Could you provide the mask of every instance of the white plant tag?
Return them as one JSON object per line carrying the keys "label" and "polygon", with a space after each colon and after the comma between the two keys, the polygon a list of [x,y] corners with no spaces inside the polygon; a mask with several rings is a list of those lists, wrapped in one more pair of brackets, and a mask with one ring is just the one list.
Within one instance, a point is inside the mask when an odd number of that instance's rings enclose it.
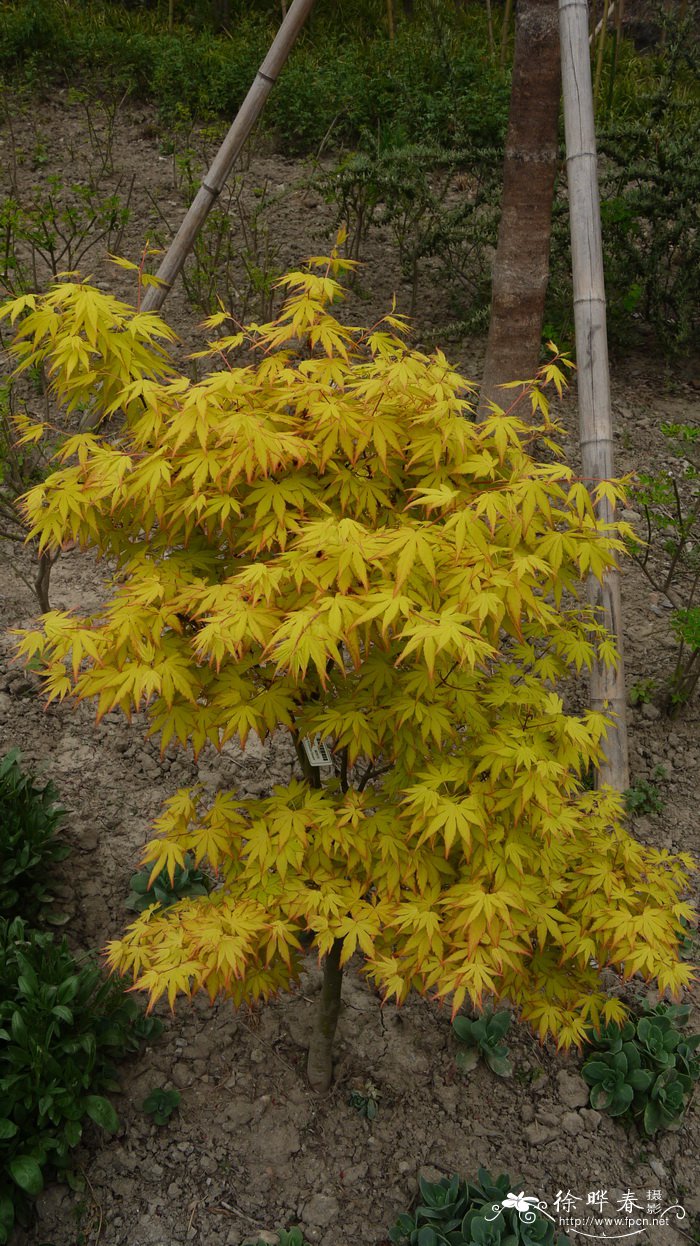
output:
{"label": "white plant tag", "polygon": [[316,736],[312,743],[308,738],[304,738],[302,742],[307,757],[311,765],[315,767],[333,767],[333,762],[331,752],[327,745]]}

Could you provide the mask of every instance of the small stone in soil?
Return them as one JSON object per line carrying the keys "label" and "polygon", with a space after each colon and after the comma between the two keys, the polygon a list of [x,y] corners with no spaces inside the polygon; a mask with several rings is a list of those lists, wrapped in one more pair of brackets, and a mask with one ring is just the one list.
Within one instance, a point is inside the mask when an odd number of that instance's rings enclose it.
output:
{"label": "small stone in soil", "polygon": [[330,1224],[339,1214],[340,1209],[338,1201],[334,1196],[325,1194],[314,1194],[303,1207],[302,1218],[306,1224],[316,1227],[324,1227]]}
{"label": "small stone in soil", "polygon": [[587,1106],[589,1097],[589,1091],[582,1078],[565,1070],[561,1070],[557,1076],[557,1081],[560,1101],[567,1107],[572,1109]]}

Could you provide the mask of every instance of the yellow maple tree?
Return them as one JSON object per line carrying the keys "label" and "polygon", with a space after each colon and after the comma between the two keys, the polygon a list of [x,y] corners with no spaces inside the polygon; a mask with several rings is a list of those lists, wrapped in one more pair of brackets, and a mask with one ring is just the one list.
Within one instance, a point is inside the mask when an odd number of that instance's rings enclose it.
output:
{"label": "yellow maple tree", "polygon": [[[194,751],[283,729],[292,736],[300,775],[258,800],[183,788],[167,801],[143,856],[154,876],[191,856],[219,879],[211,894],[143,913],[108,950],[109,963],[156,999],[203,990],[241,1002],[268,998],[296,981],[308,945],[323,960],[325,981],[307,1068],[314,1087],[328,1086],[343,967],[358,952],[363,971],[387,999],[405,1000],[411,990],[478,1006],[484,995],[508,999],[543,1039],[551,1033],[563,1047],[580,1042],[588,1025],[622,1018],[624,1006],[601,988],[599,966],[656,979],[661,990],[676,993],[692,979],[678,952],[680,918],[693,916],[684,894],[693,859],[641,845],[627,831],[618,793],[586,790],[583,776],[598,762],[608,722],[599,713],[567,711],[558,686],[597,655],[614,662],[611,640],[578,596],[581,580],[610,566],[621,547],[619,533],[598,523],[589,492],[563,463],[541,383],[533,385],[529,423],[512,411],[473,423],[467,383],[439,350],[427,355],[408,346],[400,318],[391,315],[368,331],[341,323],[333,312],[345,263],[335,253],[285,277],[286,303],[273,323],[237,328],[218,315],[206,323],[218,336],[204,353],[211,370],[196,382],[177,370],[167,352],[172,333],[162,322],[73,279],[6,304],[19,368],[44,364],[54,396],[69,412],[88,403],[104,418],[99,430],[67,437],[52,474],[23,499],[30,535],[49,551],[70,540],[99,551],[115,570],[102,607],[89,617],[51,611],[17,643],[23,658],[41,662],[48,698],[95,698],[98,712],[145,710],[153,734]],[[333,772],[324,778],[311,744],[318,739],[332,750]],[[561,361],[553,361],[544,378],[562,386]],[[23,438],[41,437],[43,429],[24,424]]]}

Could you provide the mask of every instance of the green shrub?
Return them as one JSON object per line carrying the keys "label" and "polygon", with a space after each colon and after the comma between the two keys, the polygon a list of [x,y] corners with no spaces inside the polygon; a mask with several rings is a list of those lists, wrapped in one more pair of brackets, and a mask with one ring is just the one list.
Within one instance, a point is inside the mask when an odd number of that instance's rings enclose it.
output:
{"label": "green shrub", "polygon": [[[357,143],[367,134],[390,145],[424,141],[489,145],[503,142],[509,93],[505,77],[483,55],[480,39],[467,39],[447,6],[440,40],[436,39],[433,18],[401,25],[392,43],[376,14],[364,33],[332,22],[311,22],[302,35],[264,113],[263,126],[275,133],[287,153],[313,153],[331,131],[334,144]],[[240,105],[270,44],[277,15],[272,10],[242,13],[224,35],[178,27],[168,34],[148,14],[124,12],[114,5],[91,4],[89,8],[47,0],[13,1],[0,9],[0,70],[15,83],[20,73],[36,86],[56,76],[73,83],[86,75],[99,81],[102,87],[154,99],[168,125],[184,112],[201,120],[209,116],[231,117]]]}
{"label": "green shrub", "polygon": [[700,580],[700,429],[697,424],[664,422],[660,427],[666,441],[665,449],[676,463],[667,461],[663,469],[655,473],[640,472],[633,496],[634,505],[643,512],[646,524],[643,542],[635,535],[629,538],[628,548],[653,588],[676,607],[670,617],[670,624],[678,643],[675,666],[667,683],[662,703],[669,714],[675,714],[691,699],[700,678],[700,609],[696,603]]}
{"label": "green shrub", "polygon": [[[608,328],[611,339],[620,348],[647,342],[651,334],[666,355],[691,350],[697,327],[700,302],[700,152],[696,138],[700,124],[699,52],[690,21],[668,20],[667,40],[657,53],[639,54],[627,40],[622,44],[613,83],[605,83],[597,123],[601,208]],[[561,178],[555,212],[548,318],[560,345],[572,334],[571,269],[566,182]]]}
{"label": "green shrub", "polygon": [[50,782],[41,787],[31,775],[22,773],[19,750],[13,750],[0,759],[0,914],[7,919],[19,913],[26,918],[35,917],[42,905],[51,898],[46,886],[51,867],[67,855],[70,849],[55,836],[64,815],[64,810],[58,803],[57,792]]}
{"label": "green shrub", "polygon": [[55,943],[51,935],[28,929],[19,918],[11,922],[0,918],[0,1243],[8,1242],[15,1220],[27,1224],[32,1198],[42,1190],[45,1174],[64,1174],[70,1167],[70,1151],[80,1142],[86,1118],[112,1132],[119,1124],[113,1108],[102,1092],[119,1090],[113,1060],[138,1048],[141,1039],[157,1034],[160,1023],[146,1017],[118,980],[105,980],[99,968],[91,964],[78,965],[64,940]]}
{"label": "green shrub", "polygon": [[489,307],[492,249],[496,243],[499,211],[501,154],[496,148],[447,148],[430,144],[407,145],[383,150],[376,142],[368,150],[353,153],[324,175],[319,184],[326,199],[336,205],[338,224],[345,224],[348,230],[347,255],[358,260],[370,230],[374,225],[388,228],[406,279],[412,281],[415,296],[420,265],[429,258],[433,263],[435,277],[450,296],[455,314],[464,319]]}

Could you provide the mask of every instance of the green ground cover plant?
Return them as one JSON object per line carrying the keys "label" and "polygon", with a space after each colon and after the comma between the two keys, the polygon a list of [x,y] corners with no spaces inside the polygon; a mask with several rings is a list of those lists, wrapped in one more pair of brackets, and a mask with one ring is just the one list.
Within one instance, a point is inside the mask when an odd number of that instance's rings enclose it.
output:
{"label": "green ground cover plant", "polygon": [[368,1081],[362,1089],[353,1090],[349,1096],[348,1103],[362,1116],[371,1121],[376,1118],[379,1108],[379,1101],[381,1097],[381,1093],[375,1085]]}
{"label": "green ground cover plant", "polygon": [[625,807],[631,815],[657,814],[662,812],[664,804],[659,785],[667,779],[667,773],[662,766],[657,765],[649,779],[642,778],[633,783],[631,787],[624,793]]}

